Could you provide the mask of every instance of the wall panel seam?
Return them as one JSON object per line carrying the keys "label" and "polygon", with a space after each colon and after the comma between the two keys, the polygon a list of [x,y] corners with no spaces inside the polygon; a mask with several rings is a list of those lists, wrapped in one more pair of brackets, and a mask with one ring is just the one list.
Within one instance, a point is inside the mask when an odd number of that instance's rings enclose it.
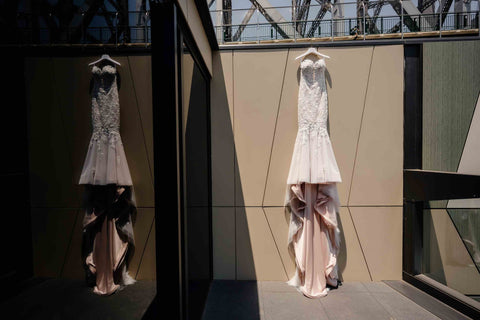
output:
{"label": "wall panel seam", "polygon": [[349,208],[347,208],[354,228],[355,234],[361,250],[363,258],[364,258],[365,264],[367,268],[368,273],[371,281],[373,281],[372,275],[371,274],[370,269],[368,265],[368,261],[367,260],[358,234],[353,217]]}
{"label": "wall panel seam", "polygon": [[63,275],[64,268],[68,257],[69,255],[70,248],[72,243],[75,229],[80,211],[81,210],[77,210],[71,232],[70,233],[69,241],[67,247],[64,259],[60,272],[60,277],[64,276]]}
{"label": "wall panel seam", "polygon": [[146,143],[145,133],[143,123],[142,117],[141,113],[139,109],[139,105],[137,93],[135,85],[135,82],[133,78],[133,74],[130,61],[130,57],[128,56],[127,55],[128,66],[131,82],[132,80],[132,86],[134,94],[136,105],[137,112],[139,117],[140,124],[142,133],[143,141],[144,146],[147,157],[147,161],[149,168],[149,170],[152,186],[154,186],[153,175],[151,166],[150,162],[148,149]]}
{"label": "wall panel seam", "polygon": [[[74,169],[73,161],[73,157],[71,154],[71,150],[69,146],[71,146],[72,145],[68,139],[68,135],[66,131],[66,127],[64,117],[62,110],[58,101],[58,96],[55,94],[53,94],[53,100],[54,100],[59,112],[60,120],[62,127],[63,134],[64,138],[64,142],[66,142],[66,150],[68,158],[69,158],[70,168],[72,175],[71,179],[73,184],[75,183],[75,177],[73,177]],[[52,88],[56,88],[56,79],[55,64],[52,57],[49,58],[50,62],[52,66],[52,78],[53,84]]]}
{"label": "wall panel seam", "polygon": [[[234,197],[233,199],[234,207],[236,207],[237,196],[236,192],[237,184],[237,174],[236,176],[237,167],[236,163],[237,163],[236,149],[235,138],[235,86],[234,59],[235,57],[233,49],[231,52],[232,56],[231,57],[231,65],[232,95],[232,131],[234,156],[233,159],[233,187]],[[238,255],[237,248],[237,210],[234,210],[234,253],[235,261],[234,259],[235,273],[235,280],[238,280],[237,269],[237,253]]]}
{"label": "wall panel seam", "polygon": [[143,257],[150,238],[151,233],[153,226],[155,222],[155,216],[153,216],[151,224],[149,230],[149,232],[146,239],[145,244],[142,251],[141,257],[140,257],[137,269],[135,276],[135,279],[137,279],[138,275],[139,272],[143,261]]}
{"label": "wall panel seam", "polygon": [[272,141],[270,151],[265,182],[262,200],[262,206],[263,208],[266,192],[267,186],[269,178],[270,168],[273,151],[277,126],[279,113],[280,108],[283,94],[283,90],[285,81],[286,71],[288,63],[289,53],[290,55],[290,49],[288,49],[287,52],[285,62],[280,93],[277,109],[276,117],[275,122],[273,133]]}
{"label": "wall panel seam", "polygon": [[350,202],[351,193],[352,189],[354,176],[359,145],[363,122],[366,105],[366,101],[368,92],[370,78],[372,67],[374,52],[375,46],[373,46],[372,49],[371,57],[368,76],[367,81],[367,83],[365,91],[363,107],[358,134],[354,159],[353,168],[351,176],[350,185],[348,195],[347,204],[351,203]]}
{"label": "wall panel seam", "polygon": [[289,278],[288,275],[288,273],[285,267],[285,264],[283,260],[276,240],[274,236],[273,231],[270,224],[264,208],[262,206],[262,211],[264,215],[266,221],[276,248],[284,271],[287,279]]}

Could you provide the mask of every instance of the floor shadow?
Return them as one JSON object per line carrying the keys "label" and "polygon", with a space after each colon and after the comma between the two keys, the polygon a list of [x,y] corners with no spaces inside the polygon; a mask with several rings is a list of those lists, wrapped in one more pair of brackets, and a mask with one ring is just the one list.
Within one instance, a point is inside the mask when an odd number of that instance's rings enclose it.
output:
{"label": "floor shadow", "polygon": [[[342,231],[344,230],[342,222],[340,215],[337,215],[338,226],[341,231],[340,235],[341,239],[340,248],[339,254],[337,259],[338,271],[338,276],[340,281],[342,282],[344,281],[343,276],[343,271],[345,270],[347,263],[347,249],[344,232]],[[348,207],[344,209],[348,210]]]}
{"label": "floor shadow", "polygon": [[156,281],[141,280],[109,296],[100,296],[92,293],[92,288],[85,286],[84,280],[78,280],[50,278],[39,281],[31,281],[31,285],[26,287],[15,296],[3,301],[0,305],[0,314],[5,315],[15,315],[15,319],[93,319],[142,319],[149,309],[156,292]]}
{"label": "floor shadow", "polygon": [[[233,203],[227,205],[235,211],[233,216],[234,234],[227,234],[228,238],[233,236],[234,247],[230,250],[235,250],[234,255],[235,259],[234,274],[229,280],[214,280],[211,286],[202,319],[260,319],[260,313],[257,278],[251,242],[248,217],[252,213],[248,211],[244,200],[241,179],[234,138],[234,129],[232,123],[233,116],[230,111],[224,75],[224,71],[233,66],[226,66],[222,65],[220,53],[216,52],[213,59],[213,72],[215,76],[212,80],[212,104],[211,108],[212,140],[212,165],[216,165],[213,172],[215,190],[230,199],[233,193]],[[222,242],[217,238],[212,241]]]}
{"label": "floor shadow", "polygon": [[222,320],[231,319],[240,320],[247,319],[251,320],[260,319],[259,306],[259,299],[257,281],[214,280],[212,284],[210,291],[203,318],[205,320]]}

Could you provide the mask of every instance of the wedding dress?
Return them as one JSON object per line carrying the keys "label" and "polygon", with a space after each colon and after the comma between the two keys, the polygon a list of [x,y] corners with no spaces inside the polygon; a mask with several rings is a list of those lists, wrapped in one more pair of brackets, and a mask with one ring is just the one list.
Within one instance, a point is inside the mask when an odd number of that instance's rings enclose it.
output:
{"label": "wedding dress", "polygon": [[325,59],[319,59],[312,55],[306,55],[300,65],[301,73],[298,100],[298,130],[288,176],[285,205],[290,211],[290,220],[288,242],[289,251],[295,258],[296,270],[295,274],[288,284],[294,286],[307,297],[314,298],[327,295],[329,285],[334,287],[338,286],[337,263],[337,257],[340,245],[340,231],[338,227],[336,215],[340,206],[336,183],[342,181],[336,161],[327,129],[328,113],[328,103],[325,79]]}
{"label": "wedding dress", "polygon": [[94,287],[94,292],[100,295],[108,295],[136,281],[127,273],[127,267],[134,251],[134,244],[133,225],[136,214],[136,208],[133,193],[132,182],[120,134],[120,113],[117,83],[117,69],[113,66],[108,64],[101,67],[93,66],[92,71],[92,134],[80,178],[79,183],[85,185],[84,202],[85,212],[83,228],[82,257],[86,274],[87,283]]}

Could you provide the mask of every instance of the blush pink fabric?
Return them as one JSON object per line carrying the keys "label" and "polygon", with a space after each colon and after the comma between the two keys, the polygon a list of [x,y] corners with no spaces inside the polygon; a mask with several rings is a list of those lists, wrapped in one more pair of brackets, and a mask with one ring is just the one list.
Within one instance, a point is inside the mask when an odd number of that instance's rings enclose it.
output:
{"label": "blush pink fabric", "polygon": [[[103,219],[100,231],[96,234],[92,253],[87,257],[86,262],[92,273],[96,275],[96,284],[93,291],[97,294],[102,295],[109,295],[120,289],[119,279],[126,276],[123,269],[125,257],[128,247],[128,242],[121,239],[119,235],[115,224],[116,218],[111,219],[108,217],[102,217]],[[84,229],[100,217],[94,213],[84,218]]]}
{"label": "blush pink fabric", "polygon": [[295,259],[296,267],[296,274],[288,283],[296,287],[306,296],[310,298],[315,298],[327,295],[327,284],[337,287],[337,257],[340,245],[340,232],[337,225],[335,200],[336,184],[317,184],[303,183],[296,185],[292,185],[290,195],[291,220],[289,247]]}

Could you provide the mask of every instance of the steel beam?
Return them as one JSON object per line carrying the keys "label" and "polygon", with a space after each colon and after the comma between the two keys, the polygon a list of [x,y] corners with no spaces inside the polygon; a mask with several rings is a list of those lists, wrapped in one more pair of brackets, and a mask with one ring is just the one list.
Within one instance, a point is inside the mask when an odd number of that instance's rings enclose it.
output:
{"label": "steel beam", "polygon": [[240,37],[246,26],[250,20],[254,13],[257,8],[256,7],[254,4],[252,4],[249,10],[246,12],[242,21],[233,37],[232,41],[238,41],[238,40]]}

